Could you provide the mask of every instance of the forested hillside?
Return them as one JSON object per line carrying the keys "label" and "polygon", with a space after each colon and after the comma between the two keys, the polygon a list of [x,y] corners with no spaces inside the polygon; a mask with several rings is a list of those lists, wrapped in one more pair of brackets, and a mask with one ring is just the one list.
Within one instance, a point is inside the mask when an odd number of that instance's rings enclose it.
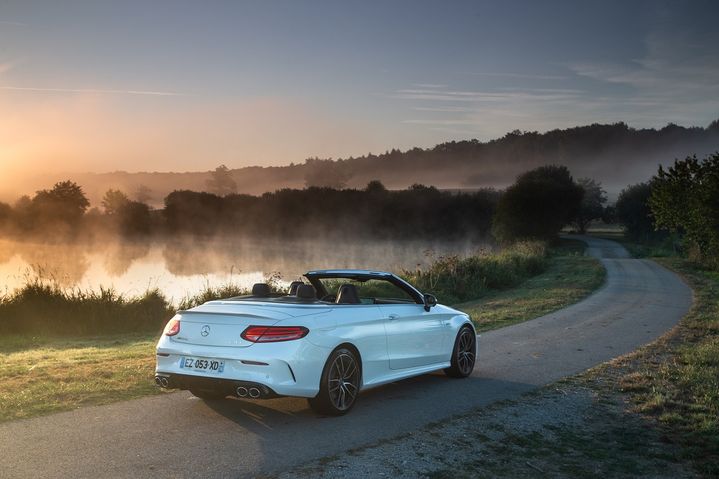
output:
{"label": "forested hillside", "polygon": [[[227,165],[232,182],[220,191],[211,182],[211,172],[155,172],[129,173],[125,172],[73,175],[73,180],[83,184],[92,203],[96,204],[108,188],[116,188],[138,196],[138,200],[160,205],[163,198],[173,190],[209,191],[220,194],[233,192],[256,195],[284,188],[302,188],[306,186],[347,187],[361,188],[375,178],[391,189],[402,189],[417,183],[434,186],[441,189],[496,187],[506,187],[522,172],[546,164],[566,165],[576,177],[590,177],[602,182],[612,200],[626,184],[641,181],[652,174],[659,164],[668,165],[691,154],[702,156],[719,150],[719,119],[706,127],[686,127],[670,124],[660,129],[634,129],[623,123],[605,125],[595,124],[542,133],[514,131],[498,139],[485,142],[474,140],[446,142],[427,149],[415,148],[405,151],[393,150],[380,154],[373,154],[336,160],[311,158],[301,163],[290,163],[297,159],[287,158],[288,166],[233,168],[232,164]],[[237,158],[237,164],[251,162],[251,158]],[[48,177],[43,177],[37,186],[48,184]]]}

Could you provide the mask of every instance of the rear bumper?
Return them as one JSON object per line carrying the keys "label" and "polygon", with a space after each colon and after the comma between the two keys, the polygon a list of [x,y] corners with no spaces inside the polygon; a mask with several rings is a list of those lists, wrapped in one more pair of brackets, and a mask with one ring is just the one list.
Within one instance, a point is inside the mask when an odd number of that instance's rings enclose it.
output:
{"label": "rear bumper", "polygon": [[224,393],[227,396],[245,397],[255,399],[268,399],[281,396],[271,388],[263,384],[253,382],[228,379],[180,374],[156,373],[155,381],[158,386],[169,389],[191,389],[210,390]]}
{"label": "rear bumper", "polygon": [[[211,347],[195,347],[170,341],[164,336],[157,345],[156,378],[167,378],[167,388],[188,389],[192,388],[226,391],[230,394],[235,394],[237,388],[247,384],[254,385],[263,391],[263,397],[285,396],[314,397],[318,394],[321,373],[330,350],[316,346],[309,342],[301,340],[288,342],[257,344],[247,348]],[[214,374],[182,368],[180,366],[183,357],[196,357],[208,359],[216,359],[224,361],[223,371],[218,374]]]}

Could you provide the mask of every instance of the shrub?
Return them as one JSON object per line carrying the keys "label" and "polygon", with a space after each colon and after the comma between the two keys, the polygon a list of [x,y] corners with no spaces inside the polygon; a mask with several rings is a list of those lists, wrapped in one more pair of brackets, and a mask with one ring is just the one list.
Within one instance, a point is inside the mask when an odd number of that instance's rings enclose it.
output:
{"label": "shrub", "polygon": [[547,266],[547,252],[545,243],[537,241],[531,242],[520,242],[496,254],[484,253],[466,258],[455,256],[440,257],[426,268],[413,271],[403,271],[402,277],[423,291],[434,293],[443,303],[452,304],[478,298],[491,289],[505,289],[513,287],[530,277],[541,273]]}
{"label": "shrub", "polygon": [[56,283],[35,279],[26,284],[12,295],[0,298],[0,330],[4,333],[22,333],[60,335],[85,335],[107,333],[159,331],[174,311],[163,295],[157,290],[149,290],[141,297],[127,298],[110,289],[102,288],[98,291],[82,291],[77,289],[63,290]]}
{"label": "shrub", "polygon": [[666,170],[661,167],[651,183],[651,193],[647,201],[657,225],[683,235],[695,260],[699,260],[714,268],[719,268],[719,152],[702,160],[698,160],[695,155],[680,161],[678,159],[673,166]]}
{"label": "shrub", "polygon": [[584,191],[582,187],[575,183],[566,167],[550,165],[538,168],[520,175],[515,183],[509,187],[501,197],[493,220],[492,233],[500,242],[505,244],[524,239],[552,240],[556,238],[560,230],[578,214]]}

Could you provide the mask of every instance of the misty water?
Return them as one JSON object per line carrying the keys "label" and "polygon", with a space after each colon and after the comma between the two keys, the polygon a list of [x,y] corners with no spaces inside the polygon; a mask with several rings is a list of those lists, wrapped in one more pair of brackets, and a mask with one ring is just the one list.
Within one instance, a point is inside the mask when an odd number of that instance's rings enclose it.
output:
{"label": "misty water", "polygon": [[347,268],[382,270],[395,272],[423,267],[439,256],[452,255],[466,256],[489,248],[486,244],[464,241],[441,241],[377,240],[343,241],[323,239],[313,240],[298,240],[225,238],[208,240],[193,239],[143,242],[97,242],[89,244],[49,244],[0,239],[0,294],[10,294],[32,279],[37,278],[55,282],[63,288],[78,288],[84,290],[98,290],[101,285],[128,296],[140,295],[149,289],[157,288],[174,302],[199,292],[207,286],[219,286],[229,282],[246,288],[277,272],[283,282],[293,281],[310,269]]}

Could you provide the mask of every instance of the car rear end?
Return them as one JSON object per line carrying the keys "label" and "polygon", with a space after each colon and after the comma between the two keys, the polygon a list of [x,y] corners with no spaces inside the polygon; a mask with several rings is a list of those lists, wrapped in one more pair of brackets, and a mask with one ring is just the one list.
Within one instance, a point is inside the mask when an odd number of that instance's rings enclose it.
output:
{"label": "car rear end", "polygon": [[316,309],[311,315],[298,316],[266,304],[250,304],[223,302],[212,302],[187,311],[182,311],[169,321],[157,345],[156,383],[164,388],[216,391],[218,396],[234,395],[239,397],[266,398],[285,395],[311,397],[317,393],[320,375],[327,351],[306,339],[311,333],[306,320],[324,312]]}

